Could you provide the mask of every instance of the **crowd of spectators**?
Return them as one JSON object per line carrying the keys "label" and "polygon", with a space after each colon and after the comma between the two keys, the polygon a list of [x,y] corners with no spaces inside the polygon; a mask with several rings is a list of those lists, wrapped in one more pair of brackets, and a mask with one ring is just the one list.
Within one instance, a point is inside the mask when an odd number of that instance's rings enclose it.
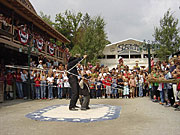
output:
{"label": "crowd of spectators", "polygon": [[[179,94],[180,87],[179,83],[162,83],[170,79],[176,79],[180,78],[180,56],[172,59],[168,62],[162,61],[164,62],[151,62],[152,73],[148,74],[148,69],[141,68],[137,62],[133,69],[129,69],[128,65],[124,65],[122,58],[119,59],[119,63],[116,68],[109,70],[108,66],[101,65],[97,62],[94,67],[90,62],[86,66],[79,63],[78,62],[77,67],[79,74],[79,80],[85,73],[90,77],[89,81],[90,95],[91,98],[134,98],[139,97],[150,96],[153,102],[157,102],[162,105],[167,106],[172,106],[176,107],[176,110],[180,110],[179,98],[180,92]],[[30,73],[31,88],[31,98],[39,100],[48,99],[50,100],[56,98],[63,99],[61,98],[69,99],[71,96],[71,89],[69,84],[66,70],[68,66],[57,62],[56,60],[52,61],[47,60],[46,57],[39,57],[39,63],[37,64],[33,61],[31,61],[31,65],[32,69]],[[13,93],[18,93],[13,96],[16,98],[22,98],[27,99],[28,95],[28,90],[27,86],[28,78],[28,73],[26,69],[19,69],[15,70],[7,69],[7,73],[1,71],[0,81],[4,81],[6,94],[6,99],[12,99]],[[161,81],[160,83],[156,82],[152,83],[148,80],[156,80]]]}
{"label": "crowd of spectators", "polygon": [[10,32],[11,26],[10,26],[12,21],[11,17],[4,16],[3,14],[0,14],[0,28],[8,32]]}

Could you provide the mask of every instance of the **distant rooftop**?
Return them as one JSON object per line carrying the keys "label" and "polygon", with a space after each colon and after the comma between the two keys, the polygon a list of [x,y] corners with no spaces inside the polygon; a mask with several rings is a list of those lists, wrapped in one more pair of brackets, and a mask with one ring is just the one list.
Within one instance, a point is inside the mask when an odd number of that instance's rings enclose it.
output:
{"label": "distant rooftop", "polygon": [[144,42],[143,41],[132,38],[127,38],[129,39],[126,39],[116,42],[106,45],[106,47],[113,45],[118,44],[125,41],[132,40],[140,42]]}

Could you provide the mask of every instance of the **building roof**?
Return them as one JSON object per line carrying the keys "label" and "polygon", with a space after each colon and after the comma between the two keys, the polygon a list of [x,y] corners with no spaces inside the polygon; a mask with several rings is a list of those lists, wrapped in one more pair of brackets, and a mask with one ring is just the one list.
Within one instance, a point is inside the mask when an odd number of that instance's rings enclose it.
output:
{"label": "building roof", "polygon": [[24,17],[26,19],[31,22],[35,25],[41,29],[45,32],[52,36],[54,38],[55,38],[60,41],[65,43],[69,43],[70,41],[62,34],[56,30],[50,25],[43,20],[42,19],[40,16],[38,16],[35,10],[32,5],[29,1],[30,0],[2,0],[4,1],[0,1],[0,3],[2,3],[8,7],[9,8],[13,10],[17,13]]}
{"label": "building roof", "polygon": [[106,45],[106,47],[107,47],[118,44],[125,41],[132,40],[140,42],[144,42],[143,41],[132,38],[127,38],[129,39],[126,39],[116,42]]}

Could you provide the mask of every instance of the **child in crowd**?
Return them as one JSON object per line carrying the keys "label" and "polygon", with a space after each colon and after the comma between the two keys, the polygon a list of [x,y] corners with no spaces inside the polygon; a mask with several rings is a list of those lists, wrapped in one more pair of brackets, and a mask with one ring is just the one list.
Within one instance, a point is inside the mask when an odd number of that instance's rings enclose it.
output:
{"label": "child in crowd", "polygon": [[117,82],[118,92],[119,90],[118,94],[119,92],[119,97],[122,97],[123,95],[124,82],[123,81],[122,75],[121,72],[118,76]]}
{"label": "child in crowd", "polygon": [[62,74],[59,74],[57,81],[58,94],[58,98],[61,99],[62,99],[62,94],[63,82],[63,78]]}
{"label": "child in crowd", "polygon": [[135,93],[136,82],[133,75],[132,74],[129,81],[130,89],[130,97],[132,98],[136,97],[135,96],[134,92]]}
{"label": "child in crowd", "polygon": [[144,79],[143,72],[141,70],[139,77],[139,97],[143,97],[143,91]]}
{"label": "child in crowd", "polygon": [[41,99],[46,99],[46,76],[45,71],[43,71],[41,70],[40,78],[41,84]]}
{"label": "child in crowd", "polygon": [[102,98],[105,98],[106,88],[106,86],[105,77],[103,77],[101,78],[102,86]]}
{"label": "child in crowd", "polygon": [[100,79],[100,77],[97,78],[96,87],[96,95],[98,100],[100,97],[102,97],[102,95],[101,95],[102,93],[101,94],[102,89],[102,83]]}
{"label": "child in crowd", "polygon": [[129,94],[128,80],[127,78],[124,78],[124,89],[123,94],[124,98],[128,98]]}
{"label": "child in crowd", "polygon": [[36,99],[40,99],[40,75],[41,74],[37,73],[35,79],[34,78],[36,92]]}
{"label": "child in crowd", "polygon": [[49,73],[47,78],[48,88],[48,97],[50,100],[53,99],[53,94],[52,87],[53,89],[54,76],[53,78],[52,74]]}
{"label": "child in crowd", "polygon": [[117,86],[117,79],[115,75],[112,77],[112,98],[117,98],[117,94],[118,92],[117,89],[118,91]]}
{"label": "child in crowd", "polygon": [[67,76],[67,73],[65,73],[63,78],[64,84],[64,91],[66,99],[69,99],[70,97],[70,87],[69,80]]}
{"label": "child in crowd", "polygon": [[[164,89],[163,91],[164,84],[163,83],[159,83],[158,89],[157,89],[160,93],[160,100],[161,100],[159,104],[162,104],[163,106],[164,102]],[[161,73],[159,79],[162,80],[164,79],[163,73],[162,75]]]}
{"label": "child in crowd", "polygon": [[95,84],[95,79],[92,77],[91,77],[89,82],[90,92],[91,98],[95,98],[96,97]]}
{"label": "child in crowd", "polygon": [[107,72],[107,77],[105,78],[106,86],[106,90],[107,98],[110,98],[110,94],[112,93],[111,88],[112,79],[109,72],[108,74]]}
{"label": "child in crowd", "polygon": [[13,83],[13,76],[9,70],[8,73],[6,77],[6,91],[7,99],[13,99],[13,91],[12,87]]}

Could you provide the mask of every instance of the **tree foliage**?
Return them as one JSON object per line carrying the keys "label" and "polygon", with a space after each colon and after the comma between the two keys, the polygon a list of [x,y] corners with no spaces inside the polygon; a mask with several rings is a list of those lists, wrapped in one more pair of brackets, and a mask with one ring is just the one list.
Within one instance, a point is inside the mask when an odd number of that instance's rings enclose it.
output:
{"label": "tree foliage", "polygon": [[[77,13],[67,10],[63,13],[56,14],[55,21],[55,23],[52,23],[54,26],[56,30],[57,30],[65,36],[71,41],[71,43],[66,45],[71,51],[72,55],[78,53],[82,55],[87,54],[88,56],[87,61],[91,62],[93,63],[97,61],[97,57],[102,54],[103,48],[104,50],[105,45],[109,43],[109,41],[107,41],[107,35],[105,31],[105,26],[106,24],[103,18],[100,16],[91,17],[88,13],[85,13],[84,15],[80,12]],[[51,22],[50,20],[50,16],[45,15],[41,12],[41,17],[47,22]]]}
{"label": "tree foliage", "polygon": [[176,19],[173,15],[173,13],[171,13],[170,9],[163,15],[165,16],[161,19],[160,20],[160,27],[155,27],[155,31],[153,37],[154,35],[155,41],[155,43],[161,47],[157,50],[156,49],[157,57],[160,58],[161,60],[165,60],[167,56],[169,56],[174,53],[177,52],[180,45],[180,38],[178,34],[179,32],[178,23],[178,19]]}
{"label": "tree foliage", "polygon": [[41,10],[40,13],[40,17],[46,22],[50,25],[53,26],[54,23],[51,21],[51,16],[49,15],[44,14]]}

